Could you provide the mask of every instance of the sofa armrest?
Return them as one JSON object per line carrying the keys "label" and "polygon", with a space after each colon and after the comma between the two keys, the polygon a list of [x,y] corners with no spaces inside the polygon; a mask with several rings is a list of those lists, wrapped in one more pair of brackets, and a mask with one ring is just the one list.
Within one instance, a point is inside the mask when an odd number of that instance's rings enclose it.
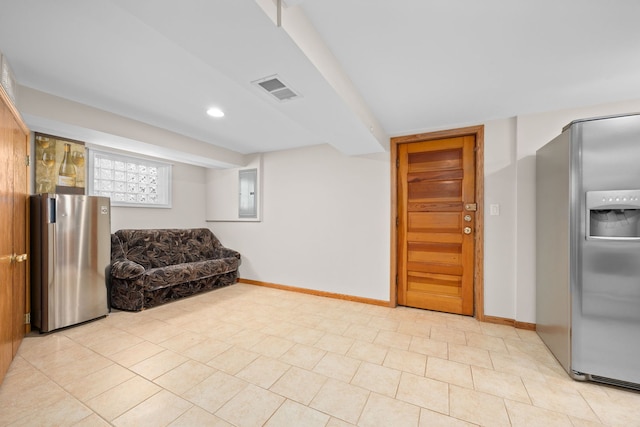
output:
{"label": "sofa armrest", "polygon": [[120,279],[134,279],[136,278],[145,272],[145,268],[141,265],[132,261],[124,259],[113,262],[111,266],[111,276]]}
{"label": "sofa armrest", "polygon": [[234,250],[224,247],[217,247],[215,250],[214,259],[228,258],[233,257],[239,259],[241,257],[240,253]]}

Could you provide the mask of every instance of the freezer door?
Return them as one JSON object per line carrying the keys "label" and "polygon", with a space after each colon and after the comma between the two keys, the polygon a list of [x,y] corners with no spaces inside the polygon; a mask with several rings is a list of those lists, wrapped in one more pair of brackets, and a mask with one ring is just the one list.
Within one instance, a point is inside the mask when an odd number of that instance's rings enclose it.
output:
{"label": "freezer door", "polygon": [[581,141],[581,182],[577,236],[575,250],[578,255],[578,277],[572,290],[572,369],[592,376],[640,385],[640,271],[640,148],[640,115],[584,122],[575,128],[576,135]]}
{"label": "freezer door", "polygon": [[52,330],[94,319],[107,314],[108,308],[105,272],[110,262],[110,203],[108,198],[57,194],[50,201],[47,217],[50,236],[49,265],[53,271],[48,284],[48,329]]}

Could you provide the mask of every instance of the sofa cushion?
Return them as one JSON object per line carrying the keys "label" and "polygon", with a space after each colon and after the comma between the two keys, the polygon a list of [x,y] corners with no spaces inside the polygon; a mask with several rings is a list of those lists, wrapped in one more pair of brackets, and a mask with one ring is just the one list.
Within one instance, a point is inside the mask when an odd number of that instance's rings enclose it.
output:
{"label": "sofa cushion", "polygon": [[238,259],[233,257],[219,259],[200,261],[172,265],[165,267],[149,269],[142,274],[141,280],[144,288],[148,290],[154,290],[178,284],[215,276],[237,270],[238,266]]}
{"label": "sofa cushion", "polygon": [[115,234],[119,239],[122,245],[123,257],[141,265],[146,269],[160,268],[188,262],[202,261],[214,258],[218,249],[222,245],[209,229],[202,228],[198,229],[130,229],[118,230]]}

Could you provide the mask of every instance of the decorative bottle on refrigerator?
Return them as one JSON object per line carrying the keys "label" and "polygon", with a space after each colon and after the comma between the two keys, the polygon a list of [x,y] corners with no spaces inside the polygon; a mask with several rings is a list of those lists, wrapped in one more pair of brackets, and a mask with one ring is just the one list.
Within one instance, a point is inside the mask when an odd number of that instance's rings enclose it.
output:
{"label": "decorative bottle on refrigerator", "polygon": [[70,153],[70,144],[64,144],[64,156],[59,168],[58,185],[62,186],[73,187],[75,186],[77,173],[76,166],[73,164]]}

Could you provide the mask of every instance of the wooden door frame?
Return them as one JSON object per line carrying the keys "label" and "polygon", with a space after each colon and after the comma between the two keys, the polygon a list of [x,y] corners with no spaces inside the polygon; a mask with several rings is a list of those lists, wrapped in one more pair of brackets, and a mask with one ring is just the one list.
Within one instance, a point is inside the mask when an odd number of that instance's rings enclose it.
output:
{"label": "wooden door frame", "polygon": [[390,307],[397,307],[397,276],[398,272],[397,245],[397,220],[398,202],[397,185],[398,145],[407,143],[424,142],[434,140],[472,135],[475,137],[475,201],[477,205],[475,224],[474,285],[474,317],[479,320],[484,320],[484,285],[483,278],[484,242],[484,125],[425,133],[404,136],[392,137],[390,141],[391,156],[391,243],[390,294]]}

